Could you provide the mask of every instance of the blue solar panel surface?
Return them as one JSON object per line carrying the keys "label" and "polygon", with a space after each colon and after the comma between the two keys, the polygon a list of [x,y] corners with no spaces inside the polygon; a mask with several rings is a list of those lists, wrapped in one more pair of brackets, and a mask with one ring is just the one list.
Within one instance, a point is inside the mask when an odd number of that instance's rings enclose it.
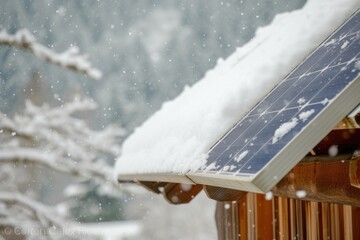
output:
{"label": "blue solar panel surface", "polygon": [[210,150],[206,165],[197,172],[241,176],[252,176],[260,171],[278,153],[314,118],[350,83],[356,80],[360,73],[360,13],[359,11],[339,29],[271,92],[255,107],[222,139]]}

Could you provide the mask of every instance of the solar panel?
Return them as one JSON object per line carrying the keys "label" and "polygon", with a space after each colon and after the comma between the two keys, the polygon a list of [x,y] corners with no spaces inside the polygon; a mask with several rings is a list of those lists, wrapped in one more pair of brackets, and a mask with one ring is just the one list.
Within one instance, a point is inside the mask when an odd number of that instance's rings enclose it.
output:
{"label": "solar panel", "polygon": [[345,116],[360,103],[360,14],[358,10],[352,17],[321,45],[243,118],[209,151],[207,162],[200,170],[186,174],[197,183],[257,192],[265,192],[269,190],[293,167]]}

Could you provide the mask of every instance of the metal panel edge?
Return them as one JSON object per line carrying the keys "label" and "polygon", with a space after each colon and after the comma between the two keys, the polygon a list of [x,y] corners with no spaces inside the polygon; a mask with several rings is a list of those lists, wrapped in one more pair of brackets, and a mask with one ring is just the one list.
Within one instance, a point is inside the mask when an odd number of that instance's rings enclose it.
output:
{"label": "metal panel edge", "polygon": [[293,140],[266,165],[263,168],[254,178],[252,182],[263,192],[266,192],[270,190],[306,155],[308,151],[324,138],[333,128],[339,122],[360,103],[360,77],[358,76],[356,80],[349,84],[338,96],[334,98],[332,102],[309,123]]}
{"label": "metal panel edge", "polygon": [[221,187],[232,189],[240,190],[245,191],[262,193],[261,189],[258,188],[252,183],[253,177],[242,177],[230,175],[213,174],[196,172],[188,172],[187,175],[192,181],[198,184]]}
{"label": "metal panel edge", "polygon": [[161,182],[177,183],[190,184],[194,184],[196,183],[189,179],[186,175],[175,173],[145,173],[141,174],[121,174],[117,176],[117,180],[120,181],[142,181]]}

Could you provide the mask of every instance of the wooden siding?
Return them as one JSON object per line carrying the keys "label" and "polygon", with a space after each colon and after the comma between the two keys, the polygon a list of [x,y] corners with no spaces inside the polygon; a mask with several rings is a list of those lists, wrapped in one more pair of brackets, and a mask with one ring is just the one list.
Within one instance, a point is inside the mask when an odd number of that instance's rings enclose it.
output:
{"label": "wooden siding", "polygon": [[[316,239],[329,240],[327,239],[353,240],[360,239],[360,208],[348,205],[335,204],[320,202],[314,202],[282,197],[274,197],[270,200],[266,200],[262,194],[247,193],[245,197],[237,201],[227,202],[218,202],[217,207],[217,213],[222,213],[216,215],[219,239],[224,240],[236,239],[247,240],[259,239],[263,240],[284,239],[304,240],[309,239]],[[239,217],[234,217],[236,211]]]}

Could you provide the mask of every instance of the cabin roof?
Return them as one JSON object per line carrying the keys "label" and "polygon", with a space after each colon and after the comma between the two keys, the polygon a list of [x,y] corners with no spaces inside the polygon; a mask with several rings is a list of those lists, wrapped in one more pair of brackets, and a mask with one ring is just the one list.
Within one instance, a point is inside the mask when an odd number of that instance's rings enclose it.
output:
{"label": "cabin roof", "polygon": [[[306,135],[293,145],[289,154],[296,156],[290,165],[282,164],[280,159],[271,169],[271,177],[279,171],[279,179],[261,179],[258,186],[242,184],[243,176],[229,176],[225,164],[215,172],[204,172],[210,165],[211,154],[218,145],[226,146],[226,136],[235,131],[240,122],[245,118],[280,85],[305,65],[309,65],[309,60],[317,51],[321,51],[329,45],[339,44],[344,35],[332,35],[340,26],[344,27],[350,17],[354,18],[358,27],[360,14],[353,11],[360,5],[357,1],[346,0],[346,3],[333,0],[324,2],[312,0],[308,2],[301,10],[279,15],[274,20],[272,24],[259,30],[254,38],[246,45],[239,49],[226,60],[219,60],[214,70],[208,72],[202,80],[190,88],[185,89],[179,97],[163,105],[162,109],[156,113],[140,127],[125,141],[122,156],[117,159],[115,173],[115,177],[120,181],[140,181],[152,186],[158,182],[168,182],[190,184],[202,184],[259,192],[264,192],[270,189],[326,135],[330,132],[333,127],[360,103],[358,94],[360,87],[359,71],[360,67],[358,48],[354,48],[357,53],[346,63],[353,64],[349,72],[356,72],[344,98],[337,98],[329,104],[328,114],[319,119],[322,127],[309,128],[309,134],[316,130],[315,138]],[[298,111],[298,115],[273,128],[273,145],[287,135],[291,135],[292,128],[311,116],[312,107],[304,111]],[[353,43],[359,44],[359,32],[355,31]],[[305,140],[305,147],[297,153],[297,145]],[[301,105],[309,99],[299,98],[297,102]],[[332,118],[323,125],[325,118]],[[336,16],[332,11],[337,8]],[[260,174],[255,172],[254,179]],[[346,47],[343,41],[341,48]],[[309,124],[302,127],[307,129]],[[323,108],[318,111],[324,113]],[[285,145],[284,149],[291,148]],[[351,119],[355,119],[355,113]]]}

